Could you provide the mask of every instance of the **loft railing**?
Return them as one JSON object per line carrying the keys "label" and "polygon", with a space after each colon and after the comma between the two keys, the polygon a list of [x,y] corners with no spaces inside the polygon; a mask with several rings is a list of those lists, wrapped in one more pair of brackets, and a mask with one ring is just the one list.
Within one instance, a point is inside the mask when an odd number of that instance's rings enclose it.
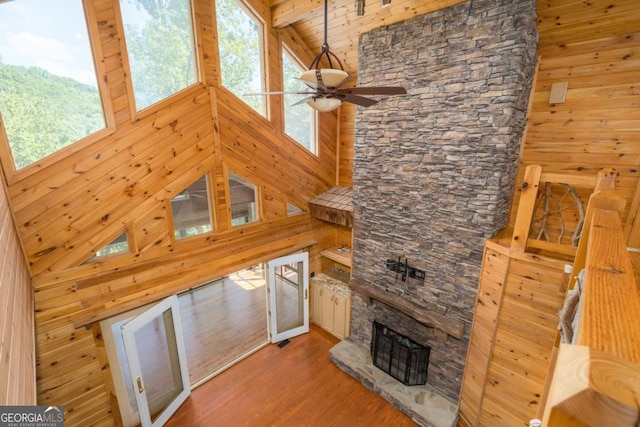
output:
{"label": "loft railing", "polygon": [[[610,172],[600,175],[597,191],[591,196],[586,212],[583,232],[579,242],[574,263],[574,272],[568,289],[578,296],[576,329],[574,343],[559,343],[554,369],[547,379],[544,410],[541,415],[543,426],[556,427],[568,427],[597,425],[638,426],[640,421],[640,314],[640,298],[626,244],[620,216],[624,211],[625,199],[615,191],[615,175]],[[579,272],[584,269],[583,280],[576,281]]]}

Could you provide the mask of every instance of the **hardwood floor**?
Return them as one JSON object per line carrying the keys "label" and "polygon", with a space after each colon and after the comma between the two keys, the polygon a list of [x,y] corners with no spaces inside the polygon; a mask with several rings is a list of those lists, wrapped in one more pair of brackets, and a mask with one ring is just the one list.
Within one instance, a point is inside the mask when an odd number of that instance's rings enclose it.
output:
{"label": "hardwood floor", "polygon": [[240,356],[268,342],[267,326],[265,281],[261,274],[247,268],[220,281],[194,289],[180,296],[180,309],[183,333],[190,375],[191,385],[228,364]]}
{"label": "hardwood floor", "polygon": [[269,345],[194,390],[188,399],[166,425],[170,427],[208,426],[225,427],[252,426],[303,426],[308,427],[355,426],[416,426],[413,421],[379,396],[366,388],[358,381],[342,371],[328,359],[328,351],[339,340],[317,326],[312,324],[310,333],[291,339],[289,344],[281,348],[276,345]]}

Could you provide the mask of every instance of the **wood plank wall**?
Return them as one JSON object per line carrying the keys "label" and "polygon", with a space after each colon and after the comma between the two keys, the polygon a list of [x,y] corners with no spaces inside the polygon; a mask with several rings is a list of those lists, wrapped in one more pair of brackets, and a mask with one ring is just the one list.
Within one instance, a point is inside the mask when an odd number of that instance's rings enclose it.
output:
{"label": "wood plank wall", "polygon": [[3,182],[0,185],[0,406],[11,405],[36,405],[35,345],[34,330],[33,289],[27,264],[23,254],[8,203],[4,183],[4,179],[0,178]]}
{"label": "wood plank wall", "polygon": [[[283,134],[282,103],[273,97],[267,121],[220,86],[214,5],[210,0],[195,0],[194,7],[202,83],[189,88],[138,115],[133,108],[126,78],[122,24],[118,15],[118,0],[90,0],[86,1],[101,80],[107,82],[108,103],[114,126],[97,140],[74,145],[16,174],[3,155],[3,171],[8,180],[7,192],[32,274],[35,293],[38,404],[64,405],[66,425],[111,425],[120,423],[99,333],[91,323],[249,266],[305,247],[311,252],[311,272],[320,270],[320,250],[336,245],[336,228],[314,219],[307,213],[291,217],[286,216],[286,201],[306,209],[308,200],[337,183],[337,114],[320,115],[319,155],[314,156]],[[213,184],[214,233],[175,242],[171,225],[169,200],[207,172]],[[232,229],[226,173],[231,171],[258,185],[261,222]],[[3,306],[8,302],[31,314],[26,266],[18,264],[17,241],[8,228],[3,227],[2,240],[10,251],[2,258],[17,265],[3,268],[3,274],[16,276],[17,289],[1,288]],[[268,77],[272,89],[280,89],[280,39],[295,43],[290,31],[266,31]],[[86,263],[93,253],[126,231],[133,253]],[[252,6],[265,22],[271,22],[267,2],[253,0]],[[8,219],[6,203],[0,203],[2,218]],[[28,364],[34,352],[19,352]],[[30,319],[26,318],[18,325],[23,333]],[[298,45],[296,54],[304,54],[308,49]],[[19,345],[29,346],[28,335]],[[22,398],[27,401],[30,393],[26,389]]]}
{"label": "wood plank wall", "polygon": [[473,426],[507,426],[524,425],[538,413],[549,367],[558,323],[557,314],[564,301],[562,268],[565,262],[551,258],[513,251],[500,243],[487,240],[470,344],[460,399],[460,416],[462,425]]}
{"label": "wood plank wall", "polygon": [[[537,4],[539,39],[539,68],[532,97],[522,155],[523,169],[528,164],[540,164],[546,173],[570,173],[580,176],[596,175],[601,168],[613,168],[619,175],[615,188],[626,197],[628,209],[623,219],[629,237],[636,210],[640,172],[640,76],[640,10],[637,1],[618,0],[610,2],[578,2],[571,0],[547,0]],[[568,82],[565,102],[561,104],[548,104],[552,83]],[[512,225],[516,210],[512,209]]]}
{"label": "wood plank wall", "polygon": [[[540,164],[544,173],[573,175],[576,182],[591,180],[602,168],[612,168],[617,172],[616,187],[628,201],[624,218],[627,243],[640,242],[636,212],[638,207],[640,162],[640,90],[640,11],[637,1],[589,2],[570,0],[545,0],[537,3],[539,39],[539,68],[532,95],[525,138],[521,153],[522,164],[516,189],[522,182],[527,164]],[[507,259],[508,243],[493,247],[487,242],[487,254],[491,254],[483,268],[467,366],[461,394],[461,424],[472,426],[502,426],[523,425],[539,414],[539,408],[556,332],[558,307],[562,303],[561,272],[564,262],[537,256],[530,261]],[[548,102],[551,85],[557,82],[568,82],[568,89],[565,102],[552,105]],[[510,221],[514,225],[519,198],[516,190]],[[564,224],[571,230],[578,218],[575,214],[573,224]],[[544,258],[546,266],[536,265]]]}

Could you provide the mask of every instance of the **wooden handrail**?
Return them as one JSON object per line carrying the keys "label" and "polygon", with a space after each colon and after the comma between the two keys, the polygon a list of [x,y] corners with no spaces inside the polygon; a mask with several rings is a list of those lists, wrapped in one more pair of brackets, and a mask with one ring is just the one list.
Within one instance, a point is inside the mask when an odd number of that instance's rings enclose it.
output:
{"label": "wooden handrail", "polygon": [[640,296],[637,291],[633,269],[627,250],[620,215],[624,210],[624,199],[614,191],[615,175],[605,173],[599,184],[598,189],[591,197],[587,210],[584,231],[579,244],[574,265],[575,276],[584,267],[585,273],[582,289],[577,345],[561,344],[547,395],[543,418],[543,426],[571,427],[595,425],[636,426],[640,418],[639,398],[640,394],[640,329],[637,325],[640,311]]}
{"label": "wooden handrail", "polygon": [[585,215],[585,220],[583,226],[583,231],[578,246],[573,266],[573,270],[576,274],[572,276],[568,288],[573,289],[575,282],[576,275],[585,267],[586,263],[587,247],[589,240],[589,236],[594,209],[598,208],[601,209],[616,210],[621,216],[624,211],[626,203],[626,199],[615,190],[615,180],[617,176],[613,170],[604,170],[599,173],[596,186],[594,193],[590,196]]}
{"label": "wooden handrail", "polygon": [[594,209],[587,253],[585,283],[582,298],[582,311],[578,335],[578,344],[605,352],[634,363],[640,363],[640,298],[638,294],[632,264],[627,251],[621,223],[618,213],[612,210]]}

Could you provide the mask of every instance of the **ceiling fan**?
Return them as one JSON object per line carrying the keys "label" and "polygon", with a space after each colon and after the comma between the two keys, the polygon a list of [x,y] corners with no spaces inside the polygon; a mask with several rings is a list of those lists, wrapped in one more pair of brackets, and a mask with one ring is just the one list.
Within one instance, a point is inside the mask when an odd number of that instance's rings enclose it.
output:
{"label": "ceiling fan", "polygon": [[[320,112],[328,112],[337,109],[344,101],[365,107],[375,105],[378,101],[360,95],[395,95],[408,93],[404,87],[390,86],[342,87],[350,79],[350,74],[345,71],[339,58],[331,51],[327,42],[327,30],[328,0],[324,1],[324,39],[321,51],[313,60],[306,71],[304,71],[298,79],[309,88],[305,91],[289,91],[254,93],[245,95],[276,95],[289,94],[308,95],[293,105],[305,103]],[[321,68],[320,62],[324,56],[330,68]],[[334,68],[332,57],[340,68]]]}

